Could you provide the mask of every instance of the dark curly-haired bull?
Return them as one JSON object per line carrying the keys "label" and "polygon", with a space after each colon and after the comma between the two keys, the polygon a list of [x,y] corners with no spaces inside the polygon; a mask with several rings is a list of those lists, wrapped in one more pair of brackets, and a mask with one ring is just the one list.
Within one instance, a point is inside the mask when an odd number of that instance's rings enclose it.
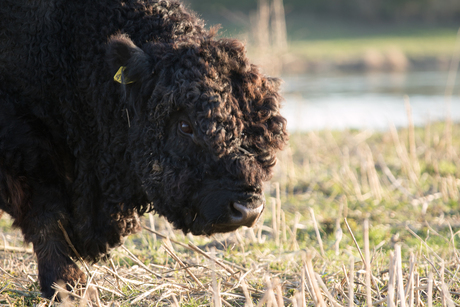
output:
{"label": "dark curly-haired bull", "polygon": [[58,224],[64,228],[76,250],[85,260],[96,261],[113,247],[119,245],[124,237],[140,228],[138,215],[152,210],[167,218],[175,227],[197,235],[232,231],[243,225],[252,226],[260,215],[264,205],[262,182],[270,178],[276,152],[283,147],[287,139],[285,119],[279,113],[279,81],[262,75],[255,66],[249,63],[242,43],[235,40],[214,38],[214,31],[205,30],[202,21],[176,1],[158,0],[2,0],[0,7],[0,208],[14,217],[14,225],[21,228],[26,241],[32,243],[38,260],[39,280],[45,297],[53,296],[52,283],[59,280],[70,283],[84,282],[85,276],[70,258],[75,256]]}

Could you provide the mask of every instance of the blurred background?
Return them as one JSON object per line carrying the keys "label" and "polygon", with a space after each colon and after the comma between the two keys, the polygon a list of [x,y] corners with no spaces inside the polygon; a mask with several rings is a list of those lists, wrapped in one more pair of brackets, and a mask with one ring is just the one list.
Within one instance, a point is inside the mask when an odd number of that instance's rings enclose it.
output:
{"label": "blurred background", "polygon": [[410,104],[415,125],[421,125],[446,119],[460,121],[460,83],[456,75],[460,53],[460,43],[457,33],[460,26],[460,1],[454,0],[185,0],[186,4],[195,11],[207,22],[207,26],[221,25],[220,35],[224,37],[236,37],[246,42],[250,59],[260,65],[266,74],[280,77],[284,80],[283,93],[285,99],[283,113],[288,119],[288,127],[291,132],[330,129],[358,129],[387,130],[392,123],[397,127],[407,127],[408,120],[406,107]]}

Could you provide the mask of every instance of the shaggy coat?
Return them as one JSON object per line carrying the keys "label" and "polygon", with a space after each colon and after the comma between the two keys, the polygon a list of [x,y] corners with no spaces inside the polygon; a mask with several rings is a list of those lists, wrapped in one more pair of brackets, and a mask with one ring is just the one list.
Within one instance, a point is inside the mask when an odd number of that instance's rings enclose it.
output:
{"label": "shaggy coat", "polygon": [[[2,0],[0,7],[0,209],[14,217],[14,225],[22,230],[26,241],[32,243],[38,260],[39,279],[44,297],[53,296],[52,283],[61,280],[68,283],[85,282],[85,277],[72,260],[76,256],[65,239],[63,228],[78,252],[85,260],[96,261],[113,247],[121,244],[123,237],[140,229],[138,215],[152,210],[165,217],[177,228],[197,235],[231,231],[243,225],[251,226],[260,215],[264,201],[261,184],[270,178],[276,152],[282,148],[287,139],[285,119],[279,113],[279,80],[263,76],[247,59],[243,44],[235,40],[214,38],[214,32],[205,30],[202,21],[175,0]],[[118,82],[113,79],[118,72]]]}

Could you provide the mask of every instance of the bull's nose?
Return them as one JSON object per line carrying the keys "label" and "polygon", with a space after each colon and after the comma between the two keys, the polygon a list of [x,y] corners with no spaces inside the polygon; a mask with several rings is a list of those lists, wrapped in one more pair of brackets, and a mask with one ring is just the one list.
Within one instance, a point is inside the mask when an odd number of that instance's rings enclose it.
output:
{"label": "bull's nose", "polygon": [[258,218],[262,212],[264,207],[262,203],[258,208],[250,208],[240,203],[236,202],[231,205],[230,222],[235,225],[242,226],[252,227],[256,222]]}

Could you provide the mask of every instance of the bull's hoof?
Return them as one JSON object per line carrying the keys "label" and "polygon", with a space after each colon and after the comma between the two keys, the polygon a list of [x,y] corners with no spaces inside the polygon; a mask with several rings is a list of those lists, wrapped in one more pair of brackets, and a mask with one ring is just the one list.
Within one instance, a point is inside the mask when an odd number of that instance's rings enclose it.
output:
{"label": "bull's hoof", "polygon": [[83,288],[86,283],[86,276],[70,258],[66,258],[65,261],[41,263],[39,259],[39,278],[43,297],[50,299],[54,296],[57,290],[58,294],[55,298],[62,299],[65,295],[69,297],[69,292],[75,292],[78,296],[79,289]]}

